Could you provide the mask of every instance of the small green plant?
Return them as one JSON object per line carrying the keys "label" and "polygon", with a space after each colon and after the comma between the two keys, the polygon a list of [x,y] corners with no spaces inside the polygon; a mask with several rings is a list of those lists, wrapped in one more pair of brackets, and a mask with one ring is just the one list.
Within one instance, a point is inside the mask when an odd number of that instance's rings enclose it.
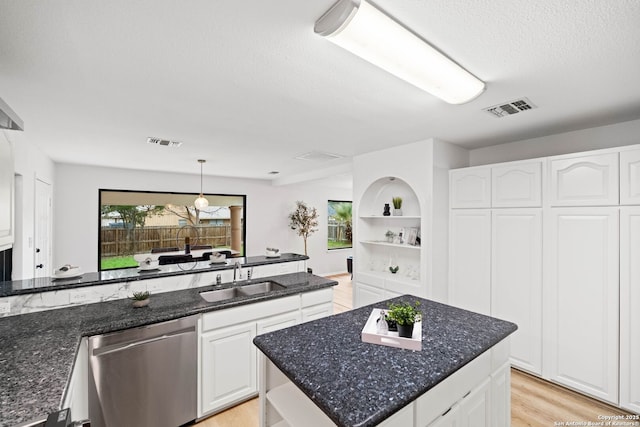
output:
{"label": "small green plant", "polygon": [[399,325],[412,325],[421,318],[421,314],[417,307],[421,306],[419,301],[415,301],[413,305],[409,303],[403,302],[397,304],[393,303],[389,304],[389,310],[387,315]]}
{"label": "small green plant", "polygon": [[399,268],[399,266],[389,266],[389,268],[390,272],[394,274],[398,272]]}
{"label": "small green plant", "polygon": [[132,300],[137,301],[141,301],[145,300],[149,298],[150,294],[148,291],[141,291],[139,292],[134,292],[132,297],[129,298]]}
{"label": "small green plant", "polygon": [[395,233],[390,230],[387,230],[386,234],[385,232],[385,237],[393,239],[396,235]]}
{"label": "small green plant", "polygon": [[402,205],[402,201],[403,201],[401,197],[393,197],[392,200],[392,204],[393,202],[394,209],[401,209]]}

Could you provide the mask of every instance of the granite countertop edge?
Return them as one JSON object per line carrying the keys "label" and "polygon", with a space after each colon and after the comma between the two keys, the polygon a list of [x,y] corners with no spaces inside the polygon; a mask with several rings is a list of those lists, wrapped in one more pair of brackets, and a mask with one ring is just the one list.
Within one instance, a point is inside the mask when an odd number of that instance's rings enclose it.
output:
{"label": "granite countertop edge", "polygon": [[14,426],[47,418],[47,414],[60,409],[72,373],[81,338],[172,320],[179,318],[271,300],[330,287],[337,285],[337,281],[306,273],[291,273],[282,275],[260,278],[259,281],[272,280],[285,286],[285,290],[273,291],[267,294],[248,297],[240,297],[225,301],[210,303],[200,297],[199,292],[235,286],[230,283],[161,293],[152,295],[150,305],[135,310],[128,299],[122,299],[0,318],[0,335],[4,339],[0,346],[0,384],[4,384],[0,391],[0,426]]}
{"label": "granite countertop edge", "polygon": [[[208,261],[199,261],[194,268],[183,270],[176,266],[180,264],[173,264],[162,266],[160,270],[140,272],[136,267],[126,269],[108,270],[101,272],[86,272],[80,277],[64,279],[59,279],[52,277],[47,277],[0,282],[0,297],[4,297],[70,289],[117,283],[130,282],[168,277],[229,270],[234,268],[234,264],[212,264]],[[241,264],[242,268],[273,264],[308,260],[309,256],[290,253],[284,253],[279,257],[255,256],[236,259],[238,260],[245,259]],[[226,261],[233,261],[237,258],[230,258]]]}
{"label": "granite countertop edge", "polygon": [[[255,345],[308,397],[338,426],[375,426],[412,402],[515,331],[518,326],[509,322],[408,295],[393,299],[322,319],[288,328],[286,334],[277,331],[257,336],[254,340]],[[391,301],[405,301],[418,298],[427,309],[423,316],[423,352],[418,352],[361,342],[360,332],[373,308],[381,308]],[[472,324],[468,336],[462,331],[454,331],[450,334],[445,324],[449,315],[459,317],[451,323],[458,329],[463,322],[479,322],[481,328],[490,325],[487,331],[480,331]],[[313,342],[313,330],[334,331],[339,324],[345,324],[345,333],[350,339],[337,337],[330,332],[323,338],[322,343]],[[403,372],[408,375],[422,374],[420,378],[407,378],[407,384],[396,380]],[[381,384],[389,385],[389,390],[374,391]],[[352,396],[364,397],[359,402],[356,397],[351,407],[348,402]],[[437,312],[438,319],[428,316],[431,309]],[[439,322],[438,330],[431,328],[430,323]],[[315,370],[314,363],[323,367]],[[340,373],[334,374],[338,365]]]}

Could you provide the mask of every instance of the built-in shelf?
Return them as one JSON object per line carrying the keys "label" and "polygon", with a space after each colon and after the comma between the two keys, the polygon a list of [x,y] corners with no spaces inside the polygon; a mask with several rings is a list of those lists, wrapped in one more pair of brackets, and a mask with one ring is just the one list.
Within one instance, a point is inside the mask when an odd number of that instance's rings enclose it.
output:
{"label": "built-in shelf", "polygon": [[320,427],[335,427],[335,424],[299,389],[291,382],[287,382],[270,390],[265,394],[268,401],[283,419],[276,426],[297,426]]}
{"label": "built-in shelf", "polygon": [[372,215],[364,215],[359,217],[359,218],[364,219],[376,219],[403,220],[401,219],[410,220],[418,220],[422,217],[418,216],[392,216]]}
{"label": "built-in shelf", "polygon": [[395,282],[412,286],[417,286],[420,282],[419,278],[413,279],[405,275],[406,272],[401,270],[394,274],[389,271],[357,270],[362,274],[374,275],[383,279],[393,281]]}
{"label": "built-in shelf", "polygon": [[360,243],[371,245],[385,246],[389,247],[404,248],[409,249],[420,250],[422,246],[417,246],[405,244],[387,243],[389,242],[384,241],[362,240],[364,241],[360,241]]}

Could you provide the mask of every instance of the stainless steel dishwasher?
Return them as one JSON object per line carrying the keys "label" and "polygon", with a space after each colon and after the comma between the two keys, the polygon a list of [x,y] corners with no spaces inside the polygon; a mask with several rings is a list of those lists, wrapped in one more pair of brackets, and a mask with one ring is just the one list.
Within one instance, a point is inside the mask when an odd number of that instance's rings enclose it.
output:
{"label": "stainless steel dishwasher", "polygon": [[174,320],[93,337],[89,339],[90,372],[89,409],[92,427],[176,427],[196,419],[197,409],[197,353],[196,316]]}

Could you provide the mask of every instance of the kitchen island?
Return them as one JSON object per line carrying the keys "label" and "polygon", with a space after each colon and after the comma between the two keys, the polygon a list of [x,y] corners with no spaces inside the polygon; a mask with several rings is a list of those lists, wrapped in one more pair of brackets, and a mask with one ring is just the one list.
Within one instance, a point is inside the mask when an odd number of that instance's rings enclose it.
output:
{"label": "kitchen island", "polygon": [[[253,342],[263,354],[260,390],[261,426],[313,425],[322,426],[433,426],[461,421],[462,425],[485,426],[509,425],[509,335],[518,328],[515,324],[420,298],[405,295],[391,300],[256,337]],[[361,331],[373,308],[386,308],[388,303],[400,301],[421,301],[422,323],[422,351],[413,351],[361,342]],[[471,424],[465,424],[463,420],[472,420]]]}

